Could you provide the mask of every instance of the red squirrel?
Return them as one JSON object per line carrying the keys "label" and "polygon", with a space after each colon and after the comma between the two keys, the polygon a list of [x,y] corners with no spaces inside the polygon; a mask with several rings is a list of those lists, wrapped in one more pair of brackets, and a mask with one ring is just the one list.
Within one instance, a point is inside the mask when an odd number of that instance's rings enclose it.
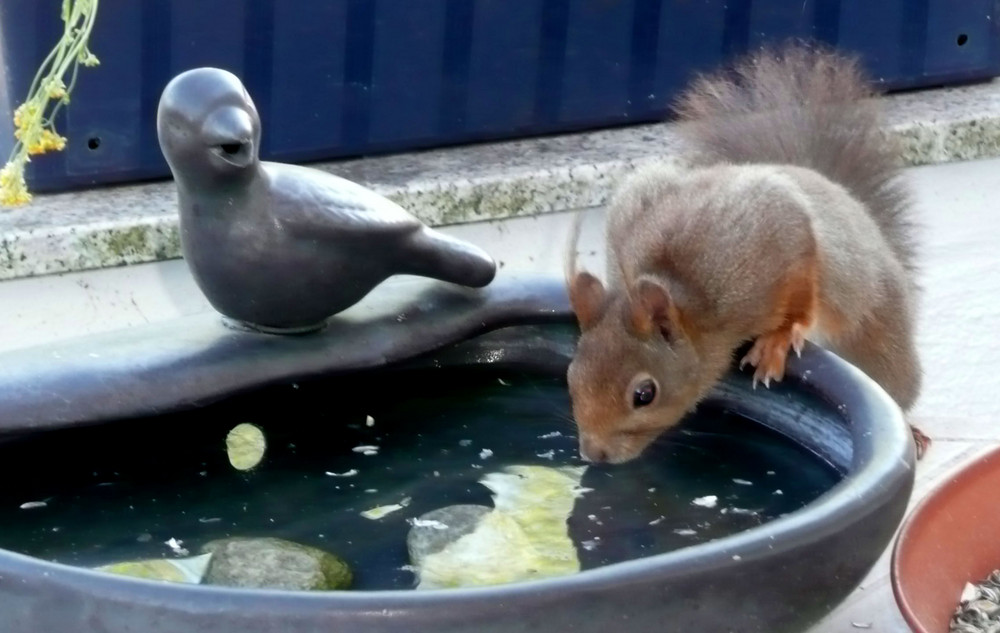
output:
{"label": "red squirrel", "polygon": [[[782,380],[788,353],[799,350],[808,338],[858,366],[884,388],[905,411],[915,402],[921,385],[921,370],[913,339],[916,304],[915,252],[908,194],[900,179],[901,149],[882,131],[880,102],[872,94],[855,60],[816,48],[794,45],[749,55],[724,72],[695,79],[676,104],[680,131],[693,150],[689,167],[662,165],[637,170],[616,191],[608,207],[606,282],[575,267],[579,219],[568,252],[567,286],[582,334],[567,376],[583,459],[620,464],[637,456],[663,431],[677,424],[730,368],[736,350],[749,341],[754,343],[740,364],[754,366],[754,384]],[[913,429],[921,453],[926,438]]]}

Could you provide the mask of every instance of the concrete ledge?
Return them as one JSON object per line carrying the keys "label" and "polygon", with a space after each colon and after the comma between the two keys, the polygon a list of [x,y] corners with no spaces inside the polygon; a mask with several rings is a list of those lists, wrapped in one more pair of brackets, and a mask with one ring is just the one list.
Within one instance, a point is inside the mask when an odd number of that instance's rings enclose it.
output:
{"label": "concrete ledge", "polygon": [[[653,161],[678,159],[680,145],[671,123],[627,127],[554,137],[461,147],[317,165],[313,165],[367,185],[401,204],[426,222],[436,226],[596,207],[604,204],[617,181],[636,166]],[[164,260],[181,256],[172,182],[158,182],[38,196],[31,205],[11,211],[0,211],[0,280]],[[905,142],[906,162],[910,166],[1000,156],[1000,81],[968,86],[888,96],[888,126]]]}

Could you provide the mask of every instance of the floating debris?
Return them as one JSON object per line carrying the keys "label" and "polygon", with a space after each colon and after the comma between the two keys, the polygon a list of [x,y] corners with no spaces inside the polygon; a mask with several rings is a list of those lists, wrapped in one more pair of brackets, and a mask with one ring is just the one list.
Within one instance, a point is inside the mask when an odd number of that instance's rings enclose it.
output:
{"label": "floating debris", "polygon": [[776,495],[782,495],[784,494],[782,490],[781,489],[777,489],[771,494]]}
{"label": "floating debris", "polygon": [[488,458],[493,456],[494,452],[490,449],[483,448],[479,454],[480,459],[488,459]]}
{"label": "floating debris", "polygon": [[696,506],[708,508],[713,508],[717,506],[718,498],[716,495],[706,495],[708,496],[699,497],[692,500],[691,504]]}
{"label": "floating debris", "polygon": [[722,508],[720,512],[723,514],[727,514],[731,513],[735,515],[755,516],[759,516],[759,511],[744,508],[736,507],[725,507],[727,508]]}
{"label": "floating debris", "polygon": [[732,481],[734,483],[745,486],[752,486],[753,484],[754,483],[748,480],[737,478],[733,478]]}
{"label": "floating debris", "polygon": [[366,426],[369,427],[373,427],[375,423],[374,419],[371,415],[367,415],[366,418]]}
{"label": "floating debris", "polygon": [[261,462],[266,450],[266,441],[262,430],[253,424],[243,423],[236,426],[226,435],[226,448],[229,462],[235,469],[243,471],[251,470]]}
{"label": "floating debris", "polygon": [[463,447],[467,447],[471,446],[473,440],[469,439],[463,439],[459,441],[459,446]]}
{"label": "floating debris", "polygon": [[47,507],[47,501],[30,501],[20,504],[19,508],[23,510],[35,509]]}
{"label": "floating debris", "polygon": [[660,524],[661,522],[665,520],[665,516],[660,516],[660,517],[649,522],[648,525],[653,526]]}
{"label": "floating debris", "polygon": [[687,528],[680,528],[678,529],[674,529],[673,532],[674,533],[681,536],[693,536],[697,534],[695,530]]}
{"label": "floating debris", "polygon": [[378,520],[392,513],[407,507],[410,504],[411,498],[405,498],[397,504],[378,506],[362,512],[359,514],[363,517],[370,520]]}
{"label": "floating debris", "polygon": [[545,452],[536,454],[537,457],[550,460],[554,460],[555,452],[554,450],[550,450]]}
{"label": "floating debris", "polygon": [[562,437],[562,433],[558,431],[553,432],[538,436],[538,439],[551,439],[555,438]]}
{"label": "floating debris", "polygon": [[599,543],[599,537],[595,537],[595,539],[585,541],[581,542],[581,545],[585,551],[593,551],[598,547]]}
{"label": "floating debris", "polygon": [[203,517],[198,519],[199,523],[206,524],[220,522],[222,519],[218,517]]}
{"label": "floating debris", "polygon": [[172,550],[175,555],[182,556],[186,556],[190,553],[186,548],[182,547],[183,541],[177,539],[172,537],[163,543],[166,545]]}
{"label": "floating debris", "polygon": [[407,520],[411,526],[419,528],[427,528],[439,530],[446,530],[450,527],[442,522],[437,520],[429,519],[411,518]]}
{"label": "floating debris", "polygon": [[507,382],[500,378],[498,378],[498,383],[504,386],[508,386],[511,384]]}
{"label": "floating debris", "polygon": [[360,472],[356,469],[352,469],[342,473],[338,473],[329,471],[325,471],[325,475],[332,477],[344,478],[349,477],[354,477]]}
{"label": "floating debris", "polygon": [[377,455],[381,447],[374,445],[360,445],[353,448],[352,449],[353,452],[360,453],[366,456],[370,456]]}

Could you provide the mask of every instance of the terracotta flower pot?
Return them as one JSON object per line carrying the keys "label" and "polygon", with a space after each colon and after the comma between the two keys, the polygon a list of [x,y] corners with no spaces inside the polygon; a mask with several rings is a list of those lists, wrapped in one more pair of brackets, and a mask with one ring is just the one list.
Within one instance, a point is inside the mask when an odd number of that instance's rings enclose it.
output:
{"label": "terracotta flower pot", "polygon": [[981,456],[955,473],[920,504],[904,523],[894,549],[891,573],[894,593],[901,612],[913,630],[919,633],[945,633],[966,582],[979,582],[1000,566],[1000,505],[997,501],[997,492],[1000,488],[1000,449],[995,449]]}

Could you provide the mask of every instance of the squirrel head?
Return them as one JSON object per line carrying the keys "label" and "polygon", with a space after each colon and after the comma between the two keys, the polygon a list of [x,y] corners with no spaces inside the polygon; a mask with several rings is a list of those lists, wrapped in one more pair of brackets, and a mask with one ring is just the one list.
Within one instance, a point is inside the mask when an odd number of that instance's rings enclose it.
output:
{"label": "squirrel head", "polygon": [[597,278],[587,272],[579,272],[570,281],[569,293],[572,307],[581,328],[581,336],[567,375],[574,416],[578,426],[581,455],[586,461],[620,463],[634,459],[665,430],[677,424],[703,393],[698,377],[703,374],[699,355],[686,327],[684,317],[664,283],[648,277],[640,278],[627,293],[609,293]]}

